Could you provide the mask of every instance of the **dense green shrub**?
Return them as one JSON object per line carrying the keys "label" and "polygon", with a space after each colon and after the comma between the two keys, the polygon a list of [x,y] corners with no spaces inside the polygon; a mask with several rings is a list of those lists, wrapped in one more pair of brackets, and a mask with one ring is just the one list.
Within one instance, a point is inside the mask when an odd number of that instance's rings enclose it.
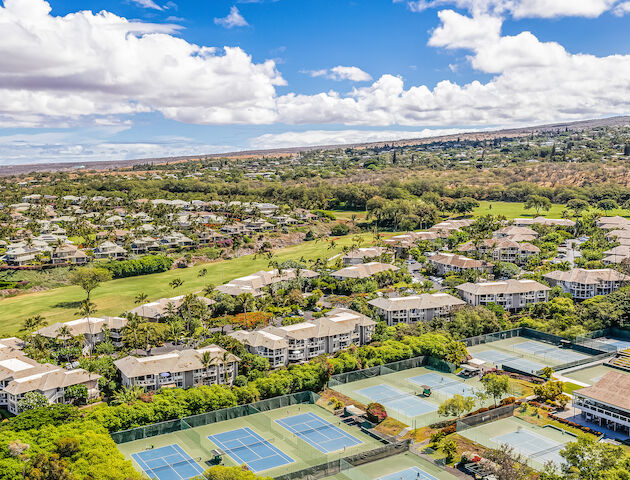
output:
{"label": "dense green shrub", "polygon": [[149,255],[138,259],[119,261],[111,261],[102,266],[112,273],[113,278],[121,278],[142,275],[164,272],[169,270],[172,266],[173,260],[164,255]]}

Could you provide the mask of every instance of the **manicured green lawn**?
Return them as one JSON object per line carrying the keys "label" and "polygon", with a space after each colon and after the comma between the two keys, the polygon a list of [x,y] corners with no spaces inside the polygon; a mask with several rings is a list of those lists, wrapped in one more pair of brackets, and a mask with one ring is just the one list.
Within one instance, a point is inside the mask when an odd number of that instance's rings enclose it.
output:
{"label": "manicured green lawn", "polygon": [[355,216],[355,220],[358,222],[366,221],[367,212],[363,211],[343,210],[331,210],[326,212],[333,213],[338,220],[352,221],[353,216]]}
{"label": "manicured green lawn", "polygon": [[[474,216],[480,216],[489,214],[496,215],[504,215],[507,219],[533,217],[537,216],[535,209],[526,210],[523,202],[479,201],[480,206],[472,212]],[[562,213],[566,207],[561,204],[552,204],[551,210],[547,211],[541,210],[538,215],[549,218],[562,218]],[[620,208],[606,212],[606,216],[613,216],[617,215],[624,216],[630,216],[630,211]]]}
{"label": "manicured green lawn", "polygon": [[[155,274],[114,280],[102,284],[92,294],[92,301],[96,304],[97,314],[115,316],[133,308],[135,296],[142,292],[148,295],[149,301],[164,297],[169,297],[199,291],[209,284],[218,285],[237,277],[243,276],[268,268],[269,259],[260,255],[256,260],[252,254],[249,256]],[[68,286],[40,292],[21,295],[0,300],[0,336],[14,335],[18,333],[22,323],[26,318],[38,314],[42,315],[49,323],[64,322],[77,318],[78,303],[85,298],[84,292],[77,286]],[[333,249],[329,249],[330,243],[326,241],[309,242],[276,251],[274,260],[281,261],[304,258],[308,260],[322,257],[328,258],[341,251],[343,246],[352,244],[352,234],[336,240],[337,246]],[[184,281],[182,286],[174,290],[167,284],[176,277]],[[372,241],[372,234],[362,234],[366,245]],[[200,277],[199,272],[204,268],[208,271],[204,277]]]}

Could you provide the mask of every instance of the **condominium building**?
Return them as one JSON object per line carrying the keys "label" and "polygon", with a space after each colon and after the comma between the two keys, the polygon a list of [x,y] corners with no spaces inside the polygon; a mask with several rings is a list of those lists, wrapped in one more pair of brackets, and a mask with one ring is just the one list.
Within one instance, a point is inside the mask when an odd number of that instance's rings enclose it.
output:
{"label": "condominium building", "polygon": [[540,249],[536,246],[530,243],[524,242],[522,243],[516,242],[508,238],[495,238],[491,239],[485,239],[476,245],[471,241],[463,244],[459,246],[458,250],[465,253],[476,252],[482,255],[490,255],[494,261],[508,262],[520,265],[525,264],[530,257],[539,253]]}
{"label": "condominium building", "polygon": [[435,267],[438,275],[445,275],[450,272],[459,273],[466,271],[491,272],[494,265],[481,260],[477,260],[456,254],[444,253],[445,254],[438,253],[431,256],[427,257],[427,262]]}
{"label": "condominium building", "polygon": [[365,259],[374,259],[380,257],[385,254],[390,253],[385,247],[372,247],[360,248],[353,250],[342,256],[342,261],[345,266],[361,264],[363,263]]}
{"label": "condominium building", "polygon": [[94,257],[98,259],[107,258],[114,259],[118,260],[123,259],[127,256],[127,251],[122,247],[114,243],[109,241],[105,241],[93,249],[93,253]]}
{"label": "condominium building", "polygon": [[255,296],[260,296],[264,294],[264,288],[277,283],[285,282],[297,279],[310,279],[319,276],[316,272],[310,270],[290,268],[288,269],[265,271],[260,271],[247,276],[234,279],[225,284],[216,287],[217,292],[235,296],[245,293],[249,293]]}
{"label": "condominium building", "polygon": [[34,332],[34,334],[53,339],[60,338],[63,331],[64,327],[68,330],[70,337],[84,336],[86,345],[92,347],[108,339],[118,348],[122,347],[122,332],[127,323],[127,319],[120,317],[86,317],[62,323],[57,323],[46,326]]}
{"label": "condominium building", "polygon": [[407,250],[416,246],[419,241],[429,241],[438,239],[440,237],[438,233],[434,231],[425,231],[423,232],[412,232],[396,235],[384,240],[384,243],[395,250],[397,255],[399,255],[405,250]]}
{"label": "condominium building", "polygon": [[399,268],[393,265],[379,262],[369,262],[369,263],[354,265],[346,267],[332,273],[331,272],[331,277],[341,280],[352,279],[361,279],[368,278],[376,274],[390,270],[398,272]]}
{"label": "condominium building", "polygon": [[546,302],[548,298],[549,287],[533,280],[517,280],[511,279],[498,282],[470,283],[463,284],[457,287],[460,296],[469,304],[474,306],[481,305],[486,305],[493,303],[503,307],[505,310],[516,311],[526,307],[531,304],[542,302]]}
{"label": "condominium building", "polygon": [[16,414],[20,413],[19,402],[28,392],[36,392],[45,396],[50,404],[61,403],[67,403],[71,400],[66,397],[66,388],[76,385],[86,385],[88,398],[95,398],[99,397],[98,381],[100,375],[92,374],[83,369],[68,370],[52,364],[41,364],[25,355],[19,350],[13,347],[15,338],[0,340],[0,406],[6,408],[9,412]]}
{"label": "condominium building", "polygon": [[527,227],[508,226],[500,229],[494,232],[493,237],[496,238],[507,238],[517,242],[529,242],[535,240],[539,234],[534,230]]}
{"label": "condominium building", "polygon": [[597,295],[604,295],[612,293],[630,281],[630,277],[622,273],[612,269],[599,269],[589,270],[581,268],[576,268],[566,271],[553,271],[543,275],[543,278],[549,282],[551,286],[560,286],[564,291],[569,293],[576,299],[582,300],[591,298]]}
{"label": "condominium building", "polygon": [[268,359],[271,368],[278,368],[287,365],[288,361],[288,353],[289,343],[287,339],[277,334],[273,333],[268,328],[263,330],[253,331],[240,330],[230,333],[229,335],[244,344],[249,353]]}
{"label": "condominium building", "polygon": [[367,303],[375,308],[380,316],[391,326],[401,323],[405,323],[409,324],[418,322],[429,321],[436,317],[448,316],[454,307],[466,305],[465,301],[445,293],[437,293],[433,294],[424,294],[412,296],[392,298],[376,298]]}
{"label": "condominium building", "polygon": [[615,216],[611,217],[601,217],[596,220],[596,226],[603,229],[625,229],[630,228],[630,220],[626,218],[619,216]]}
{"label": "condominium building", "polygon": [[630,395],[630,374],[616,370],[611,370],[598,380],[594,385],[573,391],[573,406],[581,410],[581,416],[587,420],[598,425],[624,434],[630,437]]}
{"label": "condominium building", "polygon": [[201,385],[223,384],[231,385],[238,373],[239,358],[216,345],[212,345],[202,348],[168,352],[164,354],[144,357],[128,356],[113,362],[121,374],[122,384],[127,387],[139,386],[151,391],[167,387],[188,388]]}
{"label": "condominium building", "polygon": [[515,226],[520,227],[527,227],[531,225],[540,225],[556,227],[571,227],[575,226],[575,221],[568,219],[555,219],[538,216],[534,218],[515,218],[513,222]]}
{"label": "condominium building", "polygon": [[[134,314],[149,321],[159,321],[163,318],[168,316],[172,310],[173,312],[180,307],[186,297],[185,295],[178,296],[167,298],[162,298],[139,306],[129,310],[128,314]],[[216,301],[202,296],[197,296],[196,299],[208,306],[210,306],[216,303]]]}
{"label": "condominium building", "polygon": [[51,255],[51,260],[53,264],[69,264],[80,265],[88,263],[88,257],[86,253],[77,247],[72,245],[65,245],[55,249]]}
{"label": "condominium building", "polygon": [[352,345],[363,345],[370,342],[377,323],[366,316],[348,309],[338,308],[328,312],[325,316],[309,321],[287,326],[277,327],[268,327],[254,332],[238,331],[228,334],[244,344],[249,352],[268,358],[272,367],[279,367],[291,362],[305,362],[323,354],[333,354]]}

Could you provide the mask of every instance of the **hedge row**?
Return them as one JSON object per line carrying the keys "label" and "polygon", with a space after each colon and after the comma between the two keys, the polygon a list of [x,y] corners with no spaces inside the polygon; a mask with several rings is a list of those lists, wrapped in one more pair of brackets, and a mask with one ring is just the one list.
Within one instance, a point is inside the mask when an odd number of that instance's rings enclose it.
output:
{"label": "hedge row", "polygon": [[111,261],[102,266],[112,273],[113,278],[120,278],[136,276],[164,272],[170,270],[173,263],[172,259],[164,255],[148,255],[138,259],[119,261]]}

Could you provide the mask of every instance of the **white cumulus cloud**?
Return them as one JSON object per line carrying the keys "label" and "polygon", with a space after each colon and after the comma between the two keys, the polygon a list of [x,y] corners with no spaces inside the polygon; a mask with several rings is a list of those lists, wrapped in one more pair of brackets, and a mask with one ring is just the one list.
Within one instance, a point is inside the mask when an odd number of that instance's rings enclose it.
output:
{"label": "white cumulus cloud", "polygon": [[143,8],[153,9],[162,11],[164,9],[152,0],[132,0],[133,2],[134,3]]}
{"label": "white cumulus cloud", "polygon": [[272,60],[255,64],[249,55],[237,47],[216,48],[194,45],[174,35],[181,26],[134,22],[105,11],[96,14],[86,11],[60,16],[51,16],[49,4],[42,0],[5,0],[4,7],[0,7],[0,29],[3,33],[3,40],[0,44],[0,125],[26,126],[53,125],[83,121],[85,116],[128,115],[140,112],[158,111],[168,118],[190,123],[268,123],[275,119],[275,87],[285,83]]}
{"label": "white cumulus cloud", "polygon": [[349,80],[355,82],[362,82],[371,81],[372,79],[371,75],[357,67],[353,66],[337,66],[330,69],[311,70],[303,71],[301,72],[308,74],[313,77],[324,77],[332,80],[339,81]]}
{"label": "white cumulus cloud", "polygon": [[[430,8],[437,8],[447,6],[454,6],[458,8],[469,10],[472,14],[487,13],[498,15],[503,14],[509,14],[516,18],[545,18],[568,17],[585,17],[592,18],[597,17],[612,9],[621,0],[410,0],[405,1],[412,12],[420,12]],[[404,0],[394,0],[394,3],[400,3]]]}
{"label": "white cumulus cloud", "polygon": [[239,10],[236,6],[232,6],[229,13],[226,17],[214,19],[215,24],[223,26],[226,28],[241,27],[248,26],[248,24],[244,17],[241,14]]}

